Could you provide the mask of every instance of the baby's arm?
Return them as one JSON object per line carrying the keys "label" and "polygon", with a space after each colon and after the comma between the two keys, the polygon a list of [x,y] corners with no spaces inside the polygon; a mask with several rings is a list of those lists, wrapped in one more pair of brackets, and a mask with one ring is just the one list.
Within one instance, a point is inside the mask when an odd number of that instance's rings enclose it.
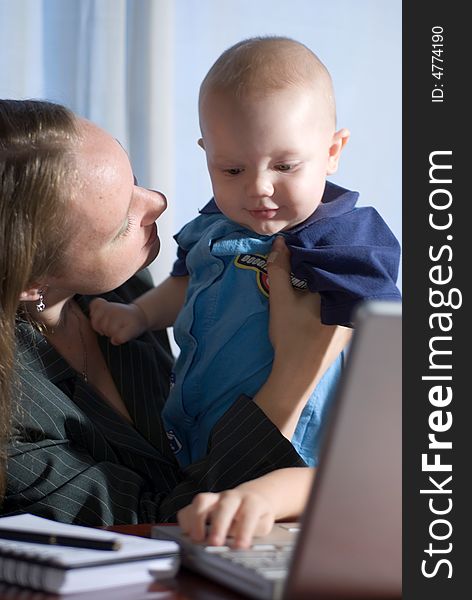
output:
{"label": "baby's arm", "polygon": [[146,329],[151,330],[160,330],[173,325],[184,303],[188,284],[189,276],[183,276],[175,277],[170,276],[157,286],[136,299],[133,303],[142,311],[146,318]]}
{"label": "baby's arm", "polygon": [[90,317],[93,328],[99,333],[110,338],[112,343],[116,345],[121,344],[140,335],[147,330],[160,330],[173,325],[178,314],[184,303],[188,282],[188,276],[169,277],[157,286],[136,299],[133,303],[127,304],[108,302],[100,297],[90,303]]}
{"label": "baby's arm", "polygon": [[301,515],[306,504],[314,476],[314,469],[304,467],[280,469],[240,485],[233,489],[217,493],[201,493],[195,497],[192,503],[178,512],[179,525],[194,541],[199,542],[205,540],[206,524],[210,523],[207,542],[212,545],[223,545],[227,535],[234,538],[234,546],[241,548],[250,546],[253,537],[268,534],[275,520],[292,520]]}

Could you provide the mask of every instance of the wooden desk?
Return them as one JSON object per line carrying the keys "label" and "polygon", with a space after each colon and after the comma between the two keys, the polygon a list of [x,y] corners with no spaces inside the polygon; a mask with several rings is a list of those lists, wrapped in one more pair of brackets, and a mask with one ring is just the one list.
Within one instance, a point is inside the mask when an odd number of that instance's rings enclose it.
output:
{"label": "wooden desk", "polygon": [[[86,593],[59,596],[32,591],[0,583],[0,600],[138,600],[241,600],[242,596],[191,572],[186,569],[182,568],[175,579],[143,585],[137,585],[126,588],[113,588]],[[108,530],[142,536],[143,537],[150,537],[151,524],[107,527]]]}

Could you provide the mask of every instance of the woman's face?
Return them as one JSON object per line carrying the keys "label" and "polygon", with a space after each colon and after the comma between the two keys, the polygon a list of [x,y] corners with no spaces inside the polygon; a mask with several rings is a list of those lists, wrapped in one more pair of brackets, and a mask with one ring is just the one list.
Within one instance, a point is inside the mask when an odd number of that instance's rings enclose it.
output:
{"label": "woman's face", "polygon": [[50,284],[72,293],[95,294],[111,290],[119,286],[140,269],[151,263],[159,253],[160,243],[155,222],[166,208],[166,199],[162,194],[142,188],[134,184],[134,177],[127,154],[116,140],[104,131],[86,120],[78,119],[78,126],[82,139],[74,152],[76,158],[77,178],[78,183],[70,199],[71,207],[69,215],[70,231],[65,233],[71,238],[62,275]]}

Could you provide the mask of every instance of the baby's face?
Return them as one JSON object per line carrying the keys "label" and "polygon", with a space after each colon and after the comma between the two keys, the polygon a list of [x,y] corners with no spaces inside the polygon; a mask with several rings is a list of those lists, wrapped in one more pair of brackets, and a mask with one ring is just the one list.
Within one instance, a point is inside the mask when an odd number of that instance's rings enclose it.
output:
{"label": "baby's face", "polygon": [[317,99],[314,91],[291,88],[278,91],[264,97],[238,100],[228,95],[213,92],[206,97],[201,112],[202,138],[216,203],[222,212],[229,218],[260,234],[270,235],[289,229],[307,219],[314,211],[320,202],[325,188],[326,175],[335,172],[342,142],[336,156],[337,147],[335,141],[334,125],[322,100]]}

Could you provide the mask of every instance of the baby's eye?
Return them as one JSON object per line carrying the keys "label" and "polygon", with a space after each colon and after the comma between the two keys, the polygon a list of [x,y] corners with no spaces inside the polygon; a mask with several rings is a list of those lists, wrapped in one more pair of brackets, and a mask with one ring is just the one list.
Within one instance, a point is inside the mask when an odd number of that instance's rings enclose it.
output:
{"label": "baby's eye", "polygon": [[243,171],[243,169],[239,168],[228,168],[230,169],[225,169],[223,172],[230,175],[234,176],[237,175]]}
{"label": "baby's eye", "polygon": [[289,164],[280,164],[275,166],[275,169],[282,172],[286,172],[292,170],[294,166],[295,165]]}

